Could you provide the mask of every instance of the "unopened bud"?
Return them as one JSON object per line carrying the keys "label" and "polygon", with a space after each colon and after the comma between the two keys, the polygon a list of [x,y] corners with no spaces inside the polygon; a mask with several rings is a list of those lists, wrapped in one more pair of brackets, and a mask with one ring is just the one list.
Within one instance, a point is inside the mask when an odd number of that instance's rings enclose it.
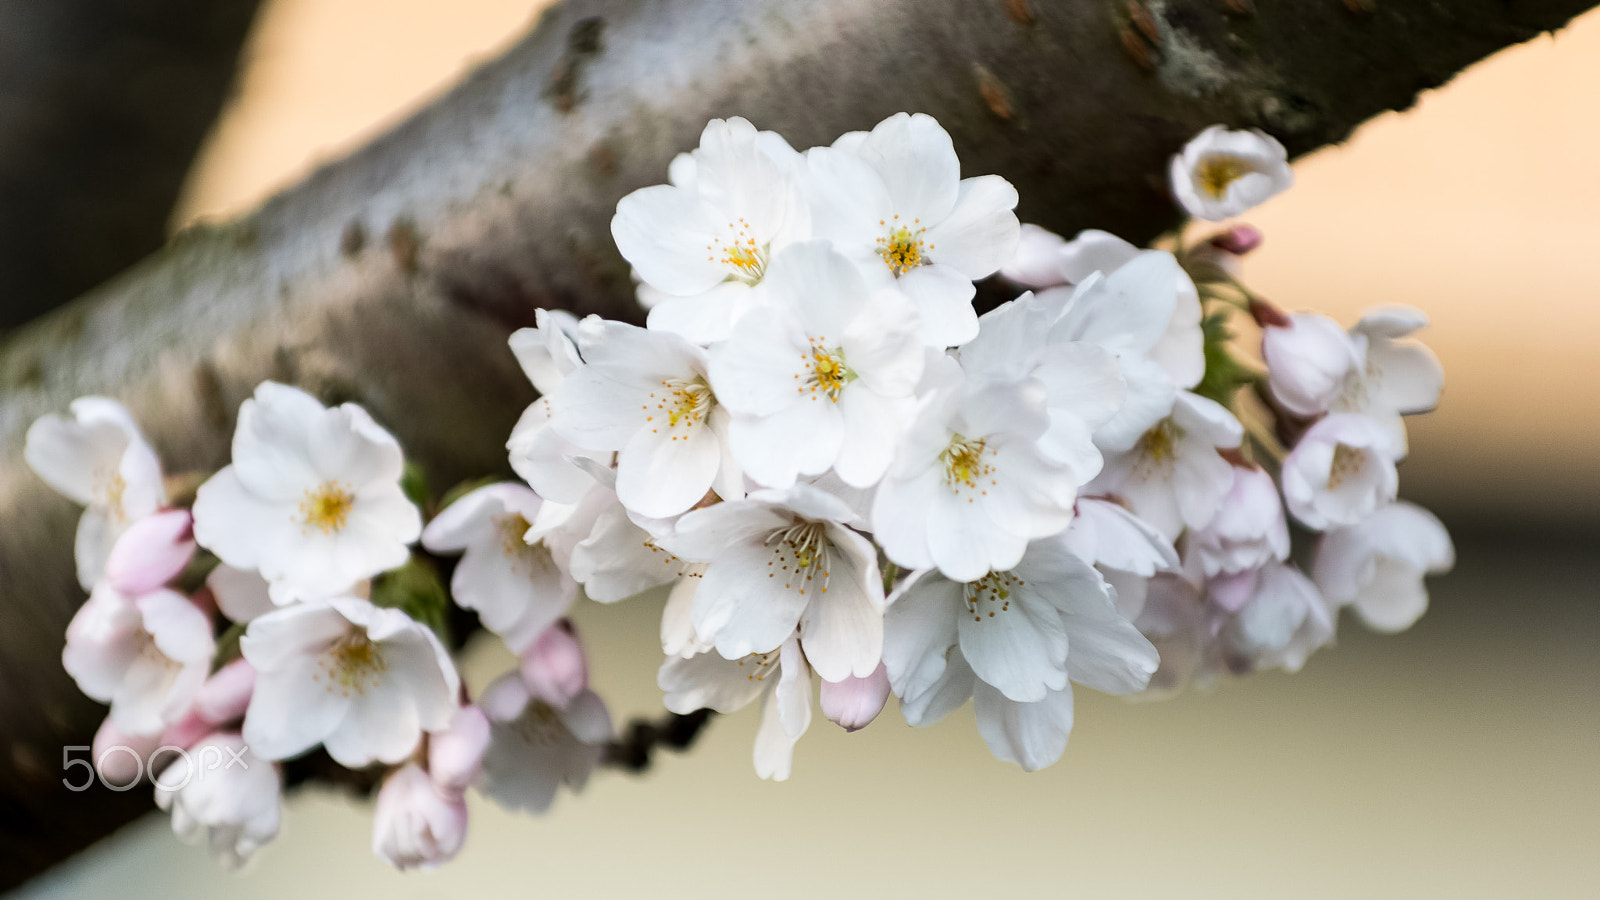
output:
{"label": "unopened bud", "polygon": [[437,788],[445,795],[460,795],[477,780],[481,772],[483,759],[490,743],[490,724],[483,711],[474,706],[460,707],[447,730],[431,734],[429,739],[428,760],[429,775]]}
{"label": "unopened bud", "polygon": [[1237,256],[1244,256],[1260,246],[1264,238],[1261,230],[1246,224],[1240,224],[1209,237],[1208,243],[1222,251]]}
{"label": "unopened bud", "polygon": [[885,666],[880,662],[877,668],[866,677],[851,676],[840,682],[822,681],[820,696],[821,709],[827,718],[849,731],[856,731],[871,723],[885,706],[890,692],[890,685]]}
{"label": "unopened bud", "polygon": [[521,674],[531,694],[554,708],[565,708],[570,701],[588,687],[588,674],[585,656],[574,630],[568,620],[561,620],[546,630],[522,655]]}
{"label": "unopened bud", "polygon": [[197,714],[204,720],[214,726],[218,726],[242,719],[252,696],[256,678],[256,671],[248,661],[241,657],[232,661],[210,676],[196,696],[194,707]]}
{"label": "unopened bud", "polygon": [[398,869],[433,868],[453,858],[464,843],[469,815],[463,798],[442,796],[419,765],[409,764],[388,776],[376,797],[374,814],[373,853]]}
{"label": "unopened bud", "polygon": [[139,780],[144,773],[144,766],[150,755],[161,744],[160,735],[142,736],[125,733],[116,727],[108,715],[96,732],[92,746],[93,762],[102,780],[114,788],[121,788]]}
{"label": "unopened bud", "polygon": [[1249,312],[1257,324],[1262,327],[1288,328],[1293,324],[1290,316],[1274,304],[1260,298],[1251,298],[1249,302]]}
{"label": "unopened bud", "polygon": [[169,510],[144,517],[129,527],[112,548],[106,563],[106,578],[120,591],[131,596],[141,595],[161,587],[184,570],[196,551],[190,513],[186,510]]}

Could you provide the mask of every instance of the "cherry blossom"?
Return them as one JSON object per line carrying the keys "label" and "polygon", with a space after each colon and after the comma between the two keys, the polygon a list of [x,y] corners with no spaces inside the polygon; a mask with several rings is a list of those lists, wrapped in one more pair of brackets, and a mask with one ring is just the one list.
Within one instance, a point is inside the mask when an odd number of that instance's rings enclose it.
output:
{"label": "cherry blossom", "polygon": [[1172,190],[1179,202],[1190,215],[1209,221],[1218,221],[1241,214],[1289,188],[1293,182],[1293,174],[1287,162],[1287,153],[1280,143],[1260,130],[1229,131],[1222,125],[1212,125],[1195,137],[1172,159],[1169,172]]}
{"label": "cherry blossom", "polygon": [[404,461],[398,442],[360,407],[349,403],[329,410],[303,391],[269,381],[241,406],[233,443],[233,462],[200,487],[193,509],[195,539],[233,568],[258,571],[269,582],[272,599],[281,605],[299,599],[331,596],[377,574],[404,564],[421,530],[421,517],[399,486]]}
{"label": "cherry blossom", "polygon": [[962,345],[978,333],[977,315],[972,306],[973,282],[994,273],[1014,255],[1020,236],[1014,211],[1018,198],[1015,188],[1000,176],[988,175],[963,179],[950,136],[929,115],[900,113],[883,120],[868,133],[846,133],[830,147],[810,149],[805,158],[814,234],[827,239],[858,266],[872,284],[895,284],[917,309],[920,339],[932,347]]}
{"label": "cherry blossom", "polygon": [[72,419],[53,414],[44,415],[30,426],[25,439],[24,458],[35,473],[55,490],[86,508],[77,528],[75,550],[78,578],[84,590],[91,590],[100,579],[107,558],[118,538],[135,522],[159,509],[166,501],[160,463],[128,411],[116,401],[102,397],[82,397],[71,403]]}
{"label": "cherry blossom", "polygon": [[252,750],[267,759],[294,757],[321,742],[336,762],[354,769],[376,761],[396,764],[413,752],[423,732],[447,728],[456,712],[460,677],[436,635],[398,610],[379,608],[364,600],[346,596],[296,604],[254,619],[239,644],[244,656],[258,672],[255,690],[242,731]]}

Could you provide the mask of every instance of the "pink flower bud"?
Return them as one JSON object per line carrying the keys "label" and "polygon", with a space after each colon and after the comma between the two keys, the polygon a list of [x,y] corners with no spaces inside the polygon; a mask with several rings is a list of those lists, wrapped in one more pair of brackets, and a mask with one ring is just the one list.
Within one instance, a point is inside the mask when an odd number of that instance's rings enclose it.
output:
{"label": "pink flower bud", "polygon": [[92,746],[93,762],[102,780],[115,788],[120,788],[140,780],[145,775],[144,766],[150,755],[161,744],[160,735],[141,736],[128,734],[119,730],[108,716],[97,731]]}
{"label": "pink flower bud", "polygon": [[1247,224],[1240,224],[1211,236],[1208,243],[1222,251],[1237,256],[1244,256],[1260,246],[1264,237],[1260,230]]}
{"label": "pink flower bud", "polygon": [[182,572],[194,555],[196,547],[192,532],[192,518],[187,510],[168,510],[144,517],[129,527],[112,548],[106,564],[105,577],[122,592],[134,596],[142,595],[161,587]]}
{"label": "pink flower bud", "polygon": [[459,796],[478,779],[490,740],[490,725],[487,717],[479,708],[469,705],[459,709],[447,730],[432,734],[429,741],[428,762],[429,774],[438,790],[446,796]]}
{"label": "pink flower bud", "polygon": [[196,714],[215,727],[242,719],[252,696],[256,678],[256,672],[249,662],[241,657],[232,661],[210,676],[198,693],[194,702]]}
{"label": "pink flower bud", "polygon": [[524,681],[533,696],[558,709],[565,708],[572,699],[587,688],[588,676],[585,655],[570,622],[562,620],[546,630],[522,655],[521,673]]}
{"label": "pink flower bud", "polygon": [[820,696],[821,709],[827,718],[851,732],[864,728],[879,714],[885,705],[890,692],[890,685],[885,666],[880,662],[876,669],[866,677],[851,676],[840,682],[823,681]]}
{"label": "pink flower bud", "polygon": [[[192,708],[184,716],[169,726],[161,733],[160,742],[162,746],[172,746],[188,749],[215,731],[214,725],[206,720]],[[164,756],[156,761],[162,766],[171,761]]]}
{"label": "pink flower bud", "polygon": [[468,822],[468,811],[461,796],[447,797],[440,793],[419,765],[409,764],[389,775],[377,796],[374,813],[373,853],[398,869],[433,868],[453,858],[463,845]]}

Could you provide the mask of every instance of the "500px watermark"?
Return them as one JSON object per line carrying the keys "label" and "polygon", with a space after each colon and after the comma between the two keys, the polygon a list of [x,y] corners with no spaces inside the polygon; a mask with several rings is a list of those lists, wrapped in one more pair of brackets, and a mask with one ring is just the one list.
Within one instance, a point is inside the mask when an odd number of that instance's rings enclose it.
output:
{"label": "500px watermark", "polygon": [[[73,757],[73,752],[92,753],[92,747],[83,745],[63,746],[63,772],[69,772],[77,766],[86,769],[84,780],[75,784],[69,776],[62,779],[63,786],[74,792],[86,791],[98,780],[103,787],[113,791],[125,791],[140,784],[147,773],[158,788],[175,791],[183,788],[192,780],[214,770],[238,767],[248,770],[249,764],[245,758],[248,748],[242,747],[237,749],[207,744],[194,753],[175,745],[165,745],[157,748],[145,758],[132,748],[121,745],[107,746],[91,764],[90,759]],[[107,760],[117,753],[125,753],[133,760],[135,772],[126,783],[116,784],[104,776]],[[174,777],[164,781],[161,776],[174,772],[181,773],[181,778]],[[157,765],[164,754],[172,758],[164,765]]]}

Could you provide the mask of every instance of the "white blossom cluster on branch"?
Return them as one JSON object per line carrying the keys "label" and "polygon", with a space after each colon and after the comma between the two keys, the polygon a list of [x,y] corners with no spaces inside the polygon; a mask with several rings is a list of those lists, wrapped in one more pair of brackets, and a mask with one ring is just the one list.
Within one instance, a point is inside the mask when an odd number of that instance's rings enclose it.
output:
{"label": "white blossom cluster on branch", "polygon": [[[341,767],[380,770],[373,851],[400,868],[436,866],[462,847],[472,788],[511,808],[546,811],[562,785],[582,787],[614,733],[568,613],[581,597],[605,604],[652,596],[663,602],[659,686],[671,713],[762,707],[752,761],[760,777],[786,780],[814,709],[850,731],[874,722],[892,694],[910,725],[928,725],[972,699],[980,734],[996,757],[1034,771],[1060,758],[1073,725],[1073,684],[1123,696],[1273,667],[1295,670],[1332,639],[1342,606],[1379,631],[1408,628],[1427,606],[1423,578],[1453,564],[1450,538],[1432,515],[1397,498],[1397,465],[1406,453],[1404,417],[1437,404],[1442,371],[1413,335],[1426,320],[1406,306],[1373,309],[1348,331],[1319,314],[1286,314],[1239,283],[1240,259],[1261,241],[1246,224],[1145,250],[1098,230],[1067,239],[1017,221],[1017,191],[999,175],[963,176],[950,136],[929,116],[902,114],[805,152],[739,118],[710,122],[697,149],[672,161],[668,181],[621,200],[611,231],[637,276],[646,327],[543,310],[509,345],[539,393],[506,443],[518,481],[462,486],[439,503],[415,484],[396,440],[356,404],[328,408],[299,389],[267,381],[240,407],[231,463],[172,506],[158,460],[127,411],[110,399],[87,397],[30,429],[26,458],[45,481],[86,507],[75,550],[88,600],[69,628],[63,663],[85,692],[112,707],[94,748],[101,776],[124,783],[150,776],[177,832],[236,864],[277,833],[283,764],[319,747]],[[1227,220],[1290,186],[1284,149],[1264,133],[1207,129],[1171,160],[1173,196],[1197,219]],[[469,698],[447,647],[464,609],[519,656],[520,666]],[[1025,292],[979,316],[975,283],[995,275]],[[241,765],[206,769],[204,750],[226,752]],[[1244,352],[1243,328],[1260,333],[1260,360]],[[158,747],[180,761],[154,772]]]}

